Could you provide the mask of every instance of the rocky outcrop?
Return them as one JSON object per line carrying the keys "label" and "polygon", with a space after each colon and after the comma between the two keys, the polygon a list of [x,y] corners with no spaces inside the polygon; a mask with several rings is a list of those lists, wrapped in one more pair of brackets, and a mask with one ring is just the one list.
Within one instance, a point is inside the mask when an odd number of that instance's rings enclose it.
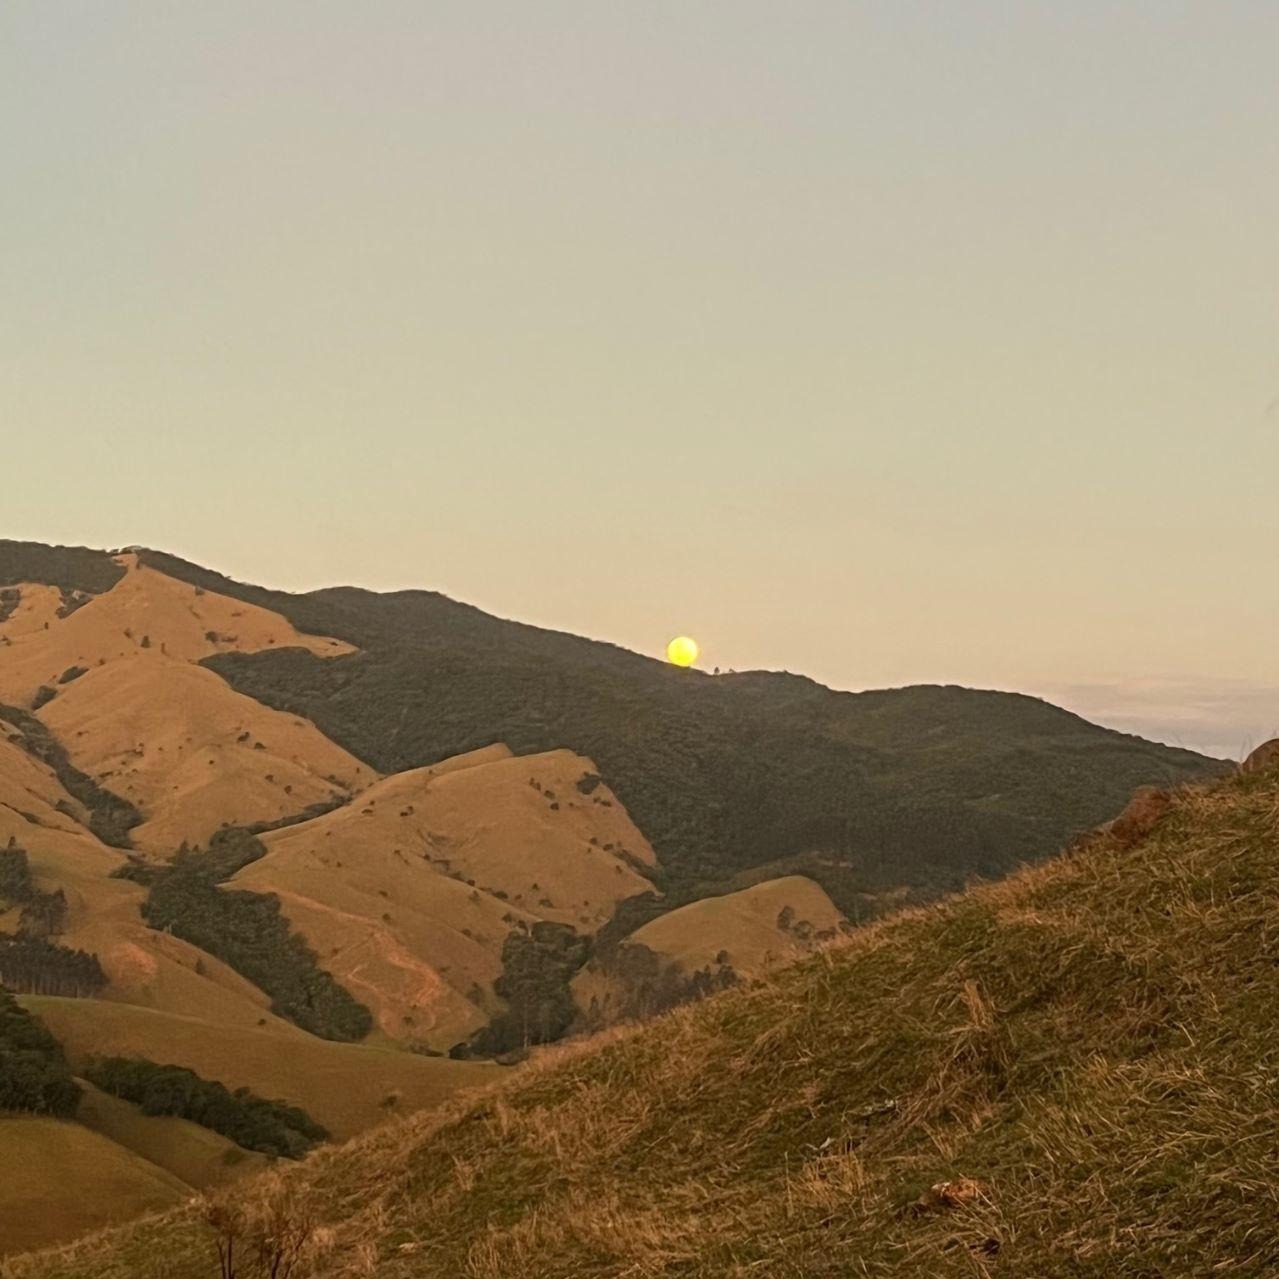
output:
{"label": "rocky outcrop", "polygon": [[1152,832],[1172,805],[1172,793],[1167,789],[1151,786],[1144,786],[1137,789],[1121,814],[1110,823],[1103,827],[1102,831],[1110,836],[1123,848],[1132,848]]}
{"label": "rocky outcrop", "polygon": [[1241,766],[1241,771],[1246,774],[1257,773],[1279,768],[1279,738],[1275,738],[1256,748],[1245,760]]}

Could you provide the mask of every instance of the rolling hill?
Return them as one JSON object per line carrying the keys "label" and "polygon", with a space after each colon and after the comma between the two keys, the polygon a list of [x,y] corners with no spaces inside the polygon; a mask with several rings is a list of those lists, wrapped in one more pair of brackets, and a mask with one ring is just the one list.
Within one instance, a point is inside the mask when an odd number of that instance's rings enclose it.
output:
{"label": "rolling hill", "polygon": [[739,875],[808,873],[852,919],[874,915],[879,895],[905,887],[917,901],[1052,853],[1074,835],[1114,815],[1139,784],[1173,784],[1222,771],[1220,762],[1101,728],[1041,701],[1021,695],[927,686],[858,694],[835,692],[799,676],[758,672],[720,676],[684,671],[604,643],[499,619],[435,593],[420,590],[381,594],[344,587],[297,595],[245,585],[160,552],[139,551],[139,562],[176,579],[277,613],[301,631],[335,637],[359,650],[336,660],[298,649],[215,653],[204,663],[259,702],[305,717],[357,757],[384,773],[420,767],[500,741],[518,755],[567,748],[592,759],[658,855],[668,907],[732,887]]}
{"label": "rolling hill", "polygon": [[[55,1036],[70,1069],[100,1081],[100,1057],[128,1059],[176,1109],[136,1116],[127,1098],[84,1091],[80,1112],[31,1113],[3,1129],[15,1153],[50,1149],[32,1173],[64,1207],[31,1245],[167,1203],[220,1179],[225,1141],[187,1123],[219,1088],[303,1112],[300,1122],[344,1139],[494,1078],[493,1057],[513,1064],[532,1046],[758,979],[857,923],[1040,858],[1119,809],[1135,785],[1179,783],[1220,773],[1221,763],[1104,730],[1034,699],[942,687],[843,695],[790,675],[683,672],[604,644],[501,620],[426,591],[381,595],[345,588],[295,596],[244,585],[154,551],[101,552],[0,541],[0,978]],[[78,1203],[77,1151],[121,1192],[96,1218]],[[235,1146],[225,1167],[238,1176],[256,1165]],[[0,1226],[21,1207],[0,1200]]]}
{"label": "rolling hill", "polygon": [[637,1028],[557,1051],[500,1088],[317,1155],[286,1177],[231,1194],[214,1212],[197,1206],[10,1266],[5,1279],[205,1279],[217,1237],[279,1239],[283,1225],[321,1225],[297,1274],[428,1279],[676,1277],[695,1279],[952,1276],[1130,1279],[1191,1275],[1271,1275],[1279,1250],[1273,1117],[1279,1096],[1279,978],[1272,927],[1279,910],[1279,770],[1258,766],[1228,781],[1180,790],[1143,825],[1100,834],[1054,861],[867,928],[809,960]]}

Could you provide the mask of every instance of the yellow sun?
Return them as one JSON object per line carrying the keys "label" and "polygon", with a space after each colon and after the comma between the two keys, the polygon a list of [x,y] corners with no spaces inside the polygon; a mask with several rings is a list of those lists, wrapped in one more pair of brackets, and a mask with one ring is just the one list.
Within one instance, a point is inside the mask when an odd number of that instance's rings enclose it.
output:
{"label": "yellow sun", "polygon": [[695,640],[687,636],[680,636],[671,640],[667,648],[667,659],[673,664],[680,667],[691,667],[697,660],[700,654],[700,648]]}

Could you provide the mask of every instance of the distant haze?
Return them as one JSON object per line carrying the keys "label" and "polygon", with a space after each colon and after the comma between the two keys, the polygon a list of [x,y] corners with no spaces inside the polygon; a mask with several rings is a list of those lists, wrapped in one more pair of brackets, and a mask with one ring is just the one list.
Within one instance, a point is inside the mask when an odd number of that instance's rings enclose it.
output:
{"label": "distant haze", "polygon": [[1,535],[97,545],[148,543],[266,585],[430,586],[498,612],[660,653],[673,634],[696,636],[707,667],[784,667],[845,688],[943,681],[1040,693],[1107,724],[1231,756],[1279,729],[1279,323],[1279,167],[1274,164],[1279,6],[1260,3],[815,2],[457,3],[220,0],[216,5],[9,0],[0,11],[0,416],[6,475]]}

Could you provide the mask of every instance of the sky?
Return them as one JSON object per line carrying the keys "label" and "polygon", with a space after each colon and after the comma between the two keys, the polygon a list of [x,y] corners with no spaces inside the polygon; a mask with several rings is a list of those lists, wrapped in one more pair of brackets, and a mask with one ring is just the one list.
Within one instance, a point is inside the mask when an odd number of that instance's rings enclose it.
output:
{"label": "sky", "polygon": [[1279,76],[1279,6],[1270,1],[688,0],[224,1],[5,0],[0,12],[0,420],[5,470],[0,535],[95,546],[152,545],[268,586],[431,587],[499,613],[659,653],[681,631],[701,640],[706,668],[789,668],[849,690],[936,681],[1035,692],[1116,727],[1234,756],[1279,731]]}

